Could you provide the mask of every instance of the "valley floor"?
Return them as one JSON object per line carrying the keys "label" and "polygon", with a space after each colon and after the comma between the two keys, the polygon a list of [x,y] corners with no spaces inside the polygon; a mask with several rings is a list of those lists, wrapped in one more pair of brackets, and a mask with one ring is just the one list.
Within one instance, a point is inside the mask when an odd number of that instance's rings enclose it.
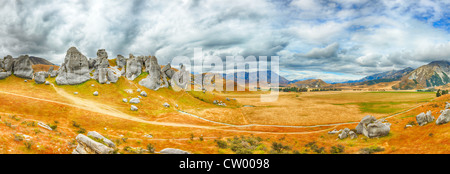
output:
{"label": "valley floor", "polygon": [[[122,78],[115,84],[103,85],[91,80],[83,84],[74,86],[59,86],[50,78],[51,85],[37,85],[31,79],[26,82],[22,79],[12,76],[0,81],[0,153],[12,154],[23,153],[54,153],[69,154],[76,146],[75,135],[95,130],[117,144],[119,153],[141,153],[130,149],[144,149],[153,146],[156,152],[165,148],[176,148],[199,154],[226,153],[361,153],[365,149],[384,149],[380,153],[450,153],[449,125],[436,126],[434,123],[410,128],[404,128],[409,122],[414,121],[417,114],[431,110],[436,119],[439,115],[439,111],[444,109],[445,103],[450,98],[446,95],[436,99],[434,93],[420,92],[354,92],[350,91],[293,93],[280,93],[278,101],[268,103],[260,102],[259,93],[245,92],[218,93],[186,92],[176,92],[170,89],[162,89],[158,91],[151,91],[137,85],[138,79],[131,81]],[[370,139],[361,135],[356,139],[337,140],[337,136],[326,133],[332,129],[355,128],[362,117],[369,114],[381,118],[386,118],[392,124],[390,134],[386,137]],[[138,96],[137,88],[148,92],[148,97],[142,97],[141,103],[137,104],[138,112],[130,111],[130,104],[122,102],[122,98],[130,99]],[[56,127],[54,131],[47,130],[37,125],[38,121]],[[227,103],[226,107],[212,104],[215,99]],[[168,103],[172,106],[166,109],[162,103]],[[93,91],[99,91],[99,96],[92,96]]]}

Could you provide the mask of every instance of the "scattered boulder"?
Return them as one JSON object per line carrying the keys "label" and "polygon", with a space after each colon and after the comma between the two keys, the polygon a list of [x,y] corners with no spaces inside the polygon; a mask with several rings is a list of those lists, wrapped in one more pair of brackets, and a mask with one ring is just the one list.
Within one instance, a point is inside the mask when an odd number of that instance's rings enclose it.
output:
{"label": "scattered boulder", "polygon": [[45,80],[45,85],[50,85],[50,82],[46,81]]}
{"label": "scattered boulder", "polygon": [[131,111],[137,111],[138,109],[136,106],[132,105],[131,106]]}
{"label": "scattered boulder", "polygon": [[0,72],[0,80],[3,79],[7,78],[8,77],[13,73],[10,72]]}
{"label": "scattered boulder", "polygon": [[127,103],[129,101],[125,98],[124,97],[122,101],[125,103]]}
{"label": "scattered boulder", "polygon": [[434,121],[435,118],[432,115],[431,111],[428,111],[426,114],[422,112],[422,113],[416,116],[416,120],[419,126],[422,126],[433,121]]}
{"label": "scattered boulder", "polygon": [[144,91],[143,91],[139,94],[142,95],[140,96],[147,97],[147,93]]}
{"label": "scattered boulder", "polygon": [[27,80],[24,80],[24,82],[27,82]]}
{"label": "scattered boulder", "polygon": [[442,111],[441,115],[437,118],[435,123],[437,124],[435,125],[439,125],[447,123],[450,121],[450,109],[446,109]]}
{"label": "scattered boulder", "polygon": [[450,103],[448,102],[446,102],[445,109],[449,109],[450,107]]}
{"label": "scattered boulder", "polygon": [[15,62],[14,60],[13,72],[15,76],[28,79],[32,79],[34,71],[32,67],[32,63],[28,55],[22,55],[24,56],[20,56]]}
{"label": "scattered boulder", "polygon": [[90,136],[99,140],[101,140],[107,145],[109,146],[107,147],[115,148],[116,146],[112,141],[106,138],[100,134],[94,131],[89,131],[91,132],[88,132],[87,136]]}
{"label": "scattered boulder", "polygon": [[171,67],[171,65],[169,62],[167,65],[163,67],[161,71],[163,71],[161,72],[167,76],[167,77],[171,79],[173,76],[175,72]]}
{"label": "scattered boulder", "polygon": [[88,59],[75,48],[76,47],[71,47],[67,52],[64,62],[58,71],[58,75],[56,78],[56,83],[59,85],[75,85],[83,83],[89,80],[90,79],[89,68],[89,64]]}
{"label": "scattered boulder", "polygon": [[358,137],[358,136],[354,131],[350,131],[348,134],[351,139],[354,139]]}
{"label": "scattered boulder", "polygon": [[408,124],[404,127],[407,128],[413,127],[413,125]]}
{"label": "scattered boulder", "polygon": [[335,128],[333,131],[329,131],[328,134],[335,134],[339,133],[339,130],[338,132]]}
{"label": "scattered boulder", "polygon": [[80,135],[77,135],[76,140],[78,143],[77,147],[76,148],[72,153],[73,154],[112,154],[114,150],[111,148],[105,145],[95,141],[90,138],[89,137],[82,134],[78,134]]}
{"label": "scattered boulder", "polygon": [[74,95],[78,95],[78,92],[74,92]]}
{"label": "scattered boulder", "polygon": [[170,106],[170,104],[166,103],[164,103],[163,106],[167,108],[171,107]]}
{"label": "scattered boulder", "polygon": [[159,152],[162,154],[190,154],[189,152],[178,149],[170,148],[166,148],[162,150]]}
{"label": "scattered boulder", "polygon": [[137,92],[141,92],[141,89],[137,89]]}
{"label": "scattered boulder", "polygon": [[36,84],[42,84],[46,82],[45,75],[46,72],[41,72],[43,71],[35,73],[35,77],[34,79]]}
{"label": "scattered boulder", "polygon": [[98,94],[98,91],[96,91],[92,94],[95,96],[98,96],[99,92]]}
{"label": "scattered boulder", "polygon": [[350,131],[350,129],[346,128],[338,135],[339,140],[340,139],[344,139],[347,138]]}
{"label": "scattered boulder", "polygon": [[136,104],[140,103],[140,99],[138,98],[133,98],[129,101],[131,102],[129,103]]}

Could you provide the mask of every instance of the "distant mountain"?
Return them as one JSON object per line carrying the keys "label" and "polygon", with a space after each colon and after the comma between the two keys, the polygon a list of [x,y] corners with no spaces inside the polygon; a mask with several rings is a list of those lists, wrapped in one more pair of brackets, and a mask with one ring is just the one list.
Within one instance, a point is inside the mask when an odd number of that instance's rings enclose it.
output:
{"label": "distant mountain", "polygon": [[39,64],[48,65],[54,65],[54,64],[47,60],[43,58],[31,56],[29,57],[33,65]]}
{"label": "distant mountain", "polygon": [[301,88],[321,88],[330,86],[331,85],[327,83],[320,79],[307,79],[309,80],[297,81],[295,82],[290,84],[289,86],[293,86]]}
{"label": "distant mountain", "polygon": [[407,68],[400,70],[395,70],[379,73],[365,77],[359,80],[349,81],[343,83],[353,83],[366,82],[369,84],[375,84],[381,82],[388,82],[400,80],[403,77],[413,71],[414,71],[414,69],[410,67],[407,67]]}
{"label": "distant mountain", "polygon": [[450,77],[449,79],[450,71],[450,61],[434,61],[430,63],[422,66],[409,73],[409,74],[402,78],[401,82],[397,85],[392,87],[394,89],[412,89],[432,87],[445,85],[450,82]]}
{"label": "distant mountain", "polygon": [[[290,81],[285,78],[284,77],[279,75],[276,73],[273,74],[277,76],[278,76],[278,80],[279,86],[286,86],[288,85]],[[252,73],[245,72],[245,75],[243,79],[245,79],[247,83],[249,79],[249,76],[253,76],[256,75],[257,79],[258,82],[259,80],[259,72],[250,72]],[[267,72],[267,80],[269,83],[273,83],[271,81],[271,77],[272,73],[269,69]],[[234,73],[234,79],[236,83],[237,77],[238,79],[237,74],[238,73]],[[223,74],[223,78],[226,78],[226,74]]]}

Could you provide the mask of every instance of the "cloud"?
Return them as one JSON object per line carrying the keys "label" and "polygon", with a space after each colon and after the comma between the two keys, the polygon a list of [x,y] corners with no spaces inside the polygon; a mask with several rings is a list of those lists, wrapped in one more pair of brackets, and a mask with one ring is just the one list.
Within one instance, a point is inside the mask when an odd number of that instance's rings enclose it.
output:
{"label": "cloud", "polygon": [[448,17],[450,13],[450,2],[422,0],[410,1],[398,1],[382,0],[376,1],[358,0],[308,0],[274,1],[265,0],[243,1],[234,0],[222,1],[189,0],[171,1],[117,0],[98,0],[94,1],[78,0],[65,1],[43,0],[38,1],[10,0],[0,2],[0,53],[4,56],[9,54],[17,57],[22,54],[44,57],[57,64],[63,61],[66,50],[74,45],[88,57],[94,58],[98,49],[106,49],[110,58],[114,58],[117,54],[156,55],[161,65],[166,63],[176,56],[184,56],[193,57],[194,48],[202,48],[205,55],[216,55],[224,59],[229,55],[256,56],[280,56],[281,69],[294,74],[288,76],[295,77],[298,71],[325,72],[333,78],[350,77],[357,77],[388,70],[419,66],[434,60],[447,60],[450,55],[450,49]]}

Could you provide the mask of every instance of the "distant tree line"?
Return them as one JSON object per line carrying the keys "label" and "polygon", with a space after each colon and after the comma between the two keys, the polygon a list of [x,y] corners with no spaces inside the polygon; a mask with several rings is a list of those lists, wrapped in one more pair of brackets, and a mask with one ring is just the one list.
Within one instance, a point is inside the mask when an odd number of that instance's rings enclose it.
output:
{"label": "distant tree line", "polygon": [[291,87],[288,87],[280,89],[281,91],[286,92],[307,92],[308,90],[309,89],[305,88]]}
{"label": "distant tree line", "polygon": [[317,89],[313,89],[309,90],[312,92],[323,91],[341,91],[341,89],[331,88],[315,88]]}
{"label": "distant tree line", "polygon": [[439,88],[436,93],[436,97],[441,97],[439,96],[448,94],[449,91],[447,90],[442,90],[442,92]]}

